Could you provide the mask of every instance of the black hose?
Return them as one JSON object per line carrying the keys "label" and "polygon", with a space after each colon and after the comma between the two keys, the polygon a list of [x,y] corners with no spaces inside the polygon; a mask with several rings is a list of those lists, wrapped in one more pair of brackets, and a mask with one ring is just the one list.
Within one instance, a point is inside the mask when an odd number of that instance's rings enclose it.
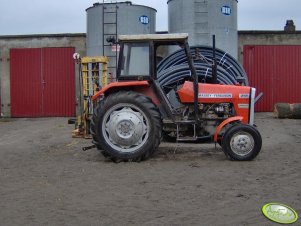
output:
{"label": "black hose", "polygon": [[[158,80],[161,86],[170,86],[177,85],[181,81],[191,78],[191,75],[186,56],[184,50],[180,50],[176,51],[162,60],[158,65],[157,70],[157,74]],[[248,85],[248,81],[247,74],[238,62],[231,56],[225,52],[219,49],[216,49],[217,73],[217,82],[221,84],[229,84],[233,85],[239,83],[242,85]],[[199,78],[199,81],[209,83],[213,83],[212,70],[212,63],[213,50],[211,47],[203,46],[195,46],[190,48],[190,50],[194,60],[194,64]]]}
{"label": "black hose", "polygon": [[[171,85],[169,84],[175,82],[178,80],[182,78],[188,78],[190,81],[190,71],[186,64],[180,64],[182,65],[173,66],[166,70],[160,72],[160,76],[158,78],[158,82],[162,85]],[[212,68],[205,64],[198,63],[194,63],[199,79],[200,82],[209,83],[211,83],[212,79]],[[228,72],[223,70],[222,68],[218,68],[217,72],[218,78],[218,82],[221,84],[233,84],[233,85],[237,83],[235,79]]]}

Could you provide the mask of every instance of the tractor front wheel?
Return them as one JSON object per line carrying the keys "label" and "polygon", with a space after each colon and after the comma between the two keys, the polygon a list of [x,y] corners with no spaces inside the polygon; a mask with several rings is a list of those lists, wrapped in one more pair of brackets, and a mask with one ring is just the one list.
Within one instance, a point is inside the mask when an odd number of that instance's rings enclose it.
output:
{"label": "tractor front wheel", "polygon": [[222,148],[225,153],[229,158],[233,160],[244,161],[252,160],[257,156],[261,149],[262,143],[262,139],[260,134],[256,128],[252,126],[248,125],[240,124],[236,124],[225,131],[225,133],[222,138]]}
{"label": "tractor front wheel", "polygon": [[120,92],[109,95],[99,102],[98,106],[94,109],[94,113],[91,124],[91,132],[93,137],[93,141],[97,147],[102,147],[104,156],[111,158],[114,161],[139,161],[147,159],[158,147],[161,139],[162,127],[162,122],[160,112],[150,98],[138,93],[130,91],[120,91]]}

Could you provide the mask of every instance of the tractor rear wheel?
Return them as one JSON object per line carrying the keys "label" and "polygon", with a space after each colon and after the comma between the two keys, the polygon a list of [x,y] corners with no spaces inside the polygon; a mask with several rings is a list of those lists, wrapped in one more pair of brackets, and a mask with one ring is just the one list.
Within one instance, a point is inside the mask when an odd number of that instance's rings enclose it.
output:
{"label": "tractor rear wheel", "polygon": [[158,109],[151,99],[141,94],[130,91],[120,91],[104,98],[94,110],[94,114],[91,123],[91,130],[93,141],[97,147],[101,147],[104,156],[114,161],[139,161],[147,159],[158,147],[160,143],[162,130],[162,122],[160,113]]}
{"label": "tractor rear wheel", "polygon": [[257,156],[261,149],[262,143],[262,139],[260,134],[256,128],[252,126],[243,124],[236,124],[225,131],[225,132],[222,138],[222,142],[221,146],[227,157],[233,160],[242,161],[246,161],[254,159]]}

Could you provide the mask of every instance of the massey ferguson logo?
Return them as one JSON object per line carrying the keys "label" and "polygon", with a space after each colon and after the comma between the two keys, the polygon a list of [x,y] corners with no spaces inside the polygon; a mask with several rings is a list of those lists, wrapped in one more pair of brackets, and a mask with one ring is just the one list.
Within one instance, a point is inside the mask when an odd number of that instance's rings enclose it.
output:
{"label": "massey ferguson logo", "polygon": [[199,93],[198,97],[201,98],[232,98],[232,94],[228,93],[230,94],[224,93],[226,94],[222,93],[223,94],[215,93],[211,93],[213,94],[207,93]]}

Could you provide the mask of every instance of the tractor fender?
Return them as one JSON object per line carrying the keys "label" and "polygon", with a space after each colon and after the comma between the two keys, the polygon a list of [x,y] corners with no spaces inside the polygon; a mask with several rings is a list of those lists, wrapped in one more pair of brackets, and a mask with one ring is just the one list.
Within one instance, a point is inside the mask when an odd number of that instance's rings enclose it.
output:
{"label": "tractor fender", "polygon": [[236,117],[231,117],[225,120],[217,127],[215,132],[214,135],[214,142],[217,142],[218,136],[218,135],[222,129],[223,127],[232,122],[237,121],[242,121],[243,119],[243,117],[241,116],[234,116]]}
{"label": "tractor fender", "polygon": [[127,81],[125,82],[113,82],[109,84],[104,87],[99,91],[92,96],[92,100],[94,101],[99,97],[104,94],[104,95],[108,92],[112,90],[120,90],[127,87],[133,87],[150,86],[149,82],[147,81]]}

